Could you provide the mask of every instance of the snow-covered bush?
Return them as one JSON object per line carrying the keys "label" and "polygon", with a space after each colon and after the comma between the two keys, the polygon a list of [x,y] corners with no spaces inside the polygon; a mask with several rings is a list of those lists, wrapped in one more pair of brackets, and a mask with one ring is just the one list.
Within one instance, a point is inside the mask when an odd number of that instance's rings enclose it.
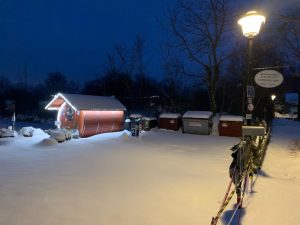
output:
{"label": "snow-covered bush", "polygon": [[64,133],[65,137],[66,140],[70,140],[72,137],[72,133],[68,130],[64,128],[62,128],[61,131],[62,132]]}
{"label": "snow-covered bush", "polygon": [[25,137],[32,137],[34,132],[34,128],[32,127],[24,127],[20,129],[19,134],[24,136]]}
{"label": "snow-covered bush", "polygon": [[0,138],[10,137],[14,137],[14,131],[10,129],[2,128],[0,130]]}
{"label": "snow-covered bush", "polygon": [[66,136],[64,132],[61,130],[56,130],[52,132],[51,131],[50,138],[52,138],[56,140],[56,141],[60,143],[65,141],[66,140]]}
{"label": "snow-covered bush", "polygon": [[38,135],[42,135],[46,133],[45,132],[39,128],[29,127],[24,127],[20,129],[19,134],[24,136],[25,137],[32,137],[34,134],[34,136]]}
{"label": "snow-covered bush", "polygon": [[72,132],[64,128],[60,129],[54,130],[48,130],[45,132],[49,134],[51,138],[53,138],[60,143],[60,142],[64,142],[65,140],[69,140],[71,139],[73,135]]}
{"label": "snow-covered bush", "polygon": [[55,139],[51,138],[46,138],[42,140],[38,145],[45,146],[52,146],[57,144],[58,143]]}

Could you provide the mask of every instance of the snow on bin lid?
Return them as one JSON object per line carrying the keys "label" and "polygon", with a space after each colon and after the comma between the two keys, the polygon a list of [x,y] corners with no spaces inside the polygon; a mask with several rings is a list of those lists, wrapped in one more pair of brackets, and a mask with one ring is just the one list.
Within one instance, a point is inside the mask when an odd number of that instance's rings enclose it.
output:
{"label": "snow on bin lid", "polygon": [[143,117],[143,119],[148,121],[153,120],[157,120],[157,118],[155,117]]}
{"label": "snow on bin lid", "polygon": [[205,119],[209,119],[212,115],[213,113],[209,111],[187,111],[183,116],[183,118],[192,118]]}
{"label": "snow on bin lid", "polygon": [[141,118],[142,117],[141,114],[132,114],[128,117],[133,118]]}
{"label": "snow on bin lid", "polygon": [[241,116],[227,115],[222,115],[219,120],[222,121],[237,121],[242,122],[244,118]]}
{"label": "snow on bin lid", "polygon": [[177,113],[164,113],[160,115],[160,118],[177,118],[181,117],[181,114]]}

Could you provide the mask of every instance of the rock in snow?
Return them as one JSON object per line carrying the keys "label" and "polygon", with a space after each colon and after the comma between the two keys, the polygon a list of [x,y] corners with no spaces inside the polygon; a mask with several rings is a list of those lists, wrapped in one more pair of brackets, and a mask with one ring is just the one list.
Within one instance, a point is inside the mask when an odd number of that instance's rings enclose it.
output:
{"label": "rock in snow", "polygon": [[55,139],[51,138],[47,138],[43,139],[39,144],[38,142],[38,145],[43,146],[52,146],[57,144],[58,143]]}

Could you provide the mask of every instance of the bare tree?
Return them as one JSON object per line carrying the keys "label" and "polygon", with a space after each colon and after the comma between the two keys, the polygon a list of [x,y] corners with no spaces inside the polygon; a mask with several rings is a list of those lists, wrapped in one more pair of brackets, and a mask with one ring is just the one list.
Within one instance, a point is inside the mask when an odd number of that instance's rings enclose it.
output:
{"label": "bare tree", "polygon": [[105,62],[105,66],[104,66],[106,71],[117,71],[121,73],[132,74],[133,72],[133,58],[132,53],[124,44],[118,43],[119,44],[114,44],[114,48],[111,52],[106,54],[106,58],[107,62]]}
{"label": "bare tree", "polygon": [[[146,73],[145,49],[145,42],[143,38],[139,35],[137,35],[132,47],[128,47],[122,44],[115,44],[112,52],[108,53],[107,52],[105,66],[106,73],[117,74],[123,73],[129,75],[129,77],[136,81],[138,85],[138,95],[141,96],[144,94],[145,88],[145,83],[147,78]],[[126,82],[125,85],[129,92],[131,88],[128,82]]]}
{"label": "bare tree", "polygon": [[281,33],[283,50],[285,51],[286,55],[286,59],[290,65],[294,60],[294,64],[295,66],[291,70],[294,76],[297,77],[298,85],[297,83],[298,101],[298,119],[300,119],[300,71],[298,71],[298,66],[300,62],[300,17],[299,12],[300,8],[299,6],[295,8],[294,9],[294,10],[287,13],[283,15],[277,15],[279,19],[281,22],[281,26],[279,30],[280,35]]}
{"label": "bare tree", "polygon": [[145,83],[145,42],[143,38],[139,35],[137,35],[135,41],[132,51],[132,55],[133,55],[136,72],[137,77],[137,81],[139,84],[139,95],[142,96],[143,94],[144,87]]}
{"label": "bare tree", "polygon": [[195,77],[189,77],[185,76],[182,72],[184,69],[184,65],[180,56],[173,51],[173,48],[167,45],[161,45],[162,65],[164,75],[164,79],[162,83],[164,90],[161,90],[164,96],[169,99],[172,106],[174,109],[175,107],[178,112],[182,112],[184,108],[185,104],[188,94],[186,91],[187,85],[192,86],[192,84],[197,82],[192,82],[191,79],[195,81]]}
{"label": "bare tree", "polygon": [[187,71],[184,67],[182,72],[187,75],[200,77],[201,81],[206,83],[210,99],[210,105],[211,111],[215,113],[217,109],[216,100],[216,92],[217,82],[220,76],[222,64],[231,56],[230,45],[232,42],[228,41],[228,35],[230,31],[229,26],[229,21],[232,17],[230,7],[230,1],[222,0],[205,0],[201,1],[191,0],[179,0],[175,9],[169,12],[169,18],[171,31],[175,36],[179,48],[184,50],[189,60],[193,62],[198,69],[198,73]]}
{"label": "bare tree", "polygon": [[280,15],[278,16],[279,18],[282,22],[280,30],[282,35],[283,43],[284,48],[290,52],[292,57],[294,57],[298,60],[300,60],[300,17],[299,12],[300,8],[299,6],[296,10],[292,11],[291,11],[286,15]]}

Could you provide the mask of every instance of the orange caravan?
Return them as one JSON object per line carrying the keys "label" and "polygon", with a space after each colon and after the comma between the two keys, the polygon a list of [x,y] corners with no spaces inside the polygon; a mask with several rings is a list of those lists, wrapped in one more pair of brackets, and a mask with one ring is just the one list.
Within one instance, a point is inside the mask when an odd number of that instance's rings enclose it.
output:
{"label": "orange caravan", "polygon": [[114,132],[123,130],[124,112],[126,109],[124,105],[116,99],[114,97],[96,96],[73,94],[69,94],[58,93],[54,97],[50,102],[44,109],[50,110],[54,110],[58,111],[56,124],[58,128],[78,129],[80,137],[87,137],[98,134],[103,133],[110,132]]}

